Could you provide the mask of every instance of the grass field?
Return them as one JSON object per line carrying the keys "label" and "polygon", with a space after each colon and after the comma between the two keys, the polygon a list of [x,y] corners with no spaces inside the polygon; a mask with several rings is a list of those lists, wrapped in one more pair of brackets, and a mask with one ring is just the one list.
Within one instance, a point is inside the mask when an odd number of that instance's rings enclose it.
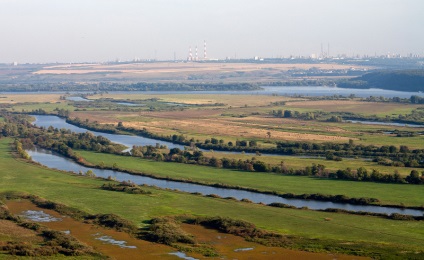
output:
{"label": "grass field", "polygon": [[11,104],[19,103],[32,102],[36,102],[43,103],[47,102],[50,103],[61,102],[60,98],[61,94],[27,94],[21,93],[23,94],[2,94],[0,97],[0,104],[8,103]]}
{"label": "grass field", "polygon": [[403,248],[420,250],[424,241],[424,223],[420,221],[401,221],[387,220],[381,218],[301,210],[274,208],[261,205],[198,196],[189,194],[145,188],[154,193],[148,196],[106,191],[98,188],[106,181],[68,174],[66,174],[34,165],[12,158],[9,146],[10,139],[1,139],[0,144],[0,192],[13,191],[30,193],[91,213],[113,213],[132,221],[138,225],[142,225],[145,221],[157,216],[181,214],[186,214],[229,217],[249,221],[262,228],[288,234],[298,235],[313,238],[333,239],[343,241],[361,241],[397,245]]}
{"label": "grass field", "polygon": [[286,167],[290,168],[299,169],[303,169],[307,166],[311,166],[313,164],[320,164],[325,165],[327,170],[333,171],[337,171],[335,170],[350,168],[354,170],[363,167],[370,172],[374,169],[382,173],[387,174],[393,174],[396,170],[403,176],[409,175],[412,170],[416,170],[420,171],[423,169],[419,168],[400,167],[379,165],[378,163],[367,160],[362,159],[358,159],[348,158],[341,161],[328,160],[320,158],[305,158],[293,156],[278,156],[266,155],[256,156],[254,155],[242,154],[220,153],[211,151],[213,152],[204,152],[204,155],[208,157],[236,159],[236,160],[240,159],[244,160],[255,158],[268,164],[275,165],[281,165],[281,161],[283,161]]}
{"label": "grass field", "polygon": [[57,109],[61,109],[70,110],[70,111],[74,110],[74,107],[69,105],[66,103],[49,103],[44,103],[23,104],[14,105],[11,110],[13,111],[20,112],[30,112],[41,108],[47,112],[52,112],[56,110]]}
{"label": "grass field", "polygon": [[[322,122],[311,120],[304,120],[285,118],[277,118],[270,115],[272,111],[289,109],[302,112],[324,111],[331,112],[353,112],[368,115],[376,114],[381,117],[387,115],[395,118],[400,114],[406,114],[421,106],[417,105],[386,103],[364,102],[356,100],[329,100],[319,101],[303,100],[274,96],[230,95],[221,94],[211,95],[189,94],[167,95],[154,94],[144,95],[137,94],[132,97],[128,94],[105,94],[102,96],[98,95],[94,98],[103,97],[136,100],[155,97],[165,101],[192,104],[204,104],[225,103],[226,107],[197,107],[173,110],[132,112],[120,111],[111,114],[106,111],[83,111],[73,112],[71,116],[107,124],[122,122],[126,126],[140,129],[145,128],[154,133],[165,135],[182,134],[197,140],[203,140],[213,137],[233,142],[240,139],[256,140],[263,145],[268,141],[267,133],[270,132],[272,136],[271,141],[280,141],[347,142],[350,138],[359,144],[392,145],[407,145],[412,148],[420,148],[420,144],[423,140],[422,136],[398,138],[381,132],[397,129],[404,131],[416,132],[421,130],[405,127],[383,126],[372,126],[359,124]],[[286,105],[275,106],[271,102],[287,101]]]}
{"label": "grass field", "polygon": [[276,102],[294,100],[299,100],[296,98],[277,96],[265,96],[265,98],[260,98],[256,95],[241,94],[239,95],[226,95],[224,91],[223,94],[184,94],[183,92],[180,94],[149,94],[147,91],[146,94],[138,94],[140,93],[132,94],[131,93],[125,94],[108,94],[94,95],[89,97],[92,99],[107,98],[127,100],[129,101],[134,100],[143,100],[147,99],[156,98],[166,102],[171,102],[195,105],[211,105],[217,103],[222,103],[226,105],[226,107],[231,107],[235,108],[239,107],[243,107],[247,105],[251,107],[254,106],[267,106],[272,102]]}
{"label": "grass field", "polygon": [[423,187],[419,185],[386,184],[367,182],[341,181],[337,180],[321,179],[298,176],[287,176],[268,173],[244,172],[193,165],[151,161],[147,160],[121,156],[83,151],[78,151],[87,161],[96,165],[102,162],[106,165],[110,167],[116,162],[120,168],[135,170],[156,175],[162,177],[168,177],[182,179],[187,179],[210,183],[222,183],[230,185],[253,188],[265,191],[276,191],[280,193],[310,194],[315,193],[331,194],[334,195],[343,194],[350,197],[370,197],[380,199],[383,203],[390,204],[403,204],[411,206],[419,206],[424,205],[424,201],[421,195]]}
{"label": "grass field", "polygon": [[422,107],[422,105],[405,104],[393,103],[385,103],[367,102],[347,100],[323,100],[321,101],[314,101],[300,102],[302,101],[287,102],[286,105],[287,109],[291,109],[303,112],[315,111],[336,112],[348,112],[357,113],[365,115],[376,115],[381,117],[388,116],[411,113],[411,111],[419,107]]}
{"label": "grass field", "polygon": [[[277,118],[270,115],[273,110],[290,109],[302,112],[317,111],[338,112],[342,111],[360,113],[366,115],[371,115],[396,117],[400,114],[406,114],[423,105],[365,102],[354,100],[334,100],[314,101],[275,96],[234,95],[218,94],[211,95],[193,94],[164,95],[160,94],[110,94],[96,95],[89,98],[108,98],[124,100],[140,100],[154,98],[159,98],[161,102],[157,102],[157,107],[165,111],[148,111],[148,107],[141,107],[142,111],[137,112],[121,110],[110,113],[109,109],[116,107],[107,103],[102,107],[95,108],[89,107],[77,112],[70,102],[59,100],[60,94],[49,94],[45,95],[35,94],[17,94],[0,99],[2,103],[19,103],[12,107],[11,111],[30,111],[41,108],[49,112],[59,109],[66,109],[71,111],[71,116],[107,124],[123,122],[124,126],[134,127],[139,129],[146,128],[153,133],[166,135],[181,134],[185,135],[190,139],[203,140],[213,138],[224,139],[225,142],[240,140],[255,140],[265,147],[274,146],[267,141],[285,141],[338,142],[346,143],[350,138],[359,144],[390,145],[406,145],[412,148],[421,148],[421,144],[424,140],[422,136],[408,137],[398,137],[382,133],[382,131],[390,131],[397,129],[404,131],[419,132],[423,130],[404,127],[384,126],[375,126],[347,123],[337,123],[281,118]],[[181,108],[177,109],[163,106],[163,102],[173,102],[191,104],[201,104],[212,105],[216,103],[225,103],[223,107],[208,106],[204,107]],[[270,103],[284,101],[286,105],[275,106]],[[268,140],[267,132],[272,134],[272,138]],[[21,102],[30,102],[35,101],[39,102],[26,104]],[[155,102],[148,101],[154,106]]]}

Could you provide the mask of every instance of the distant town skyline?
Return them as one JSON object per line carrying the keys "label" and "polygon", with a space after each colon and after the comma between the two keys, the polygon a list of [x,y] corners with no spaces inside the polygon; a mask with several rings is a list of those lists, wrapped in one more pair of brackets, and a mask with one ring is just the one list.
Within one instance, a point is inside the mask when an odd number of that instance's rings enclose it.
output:
{"label": "distant town skyline", "polygon": [[194,57],[197,45],[199,60],[204,56],[204,40],[207,44],[207,57],[213,59],[266,57],[273,58],[294,56],[317,57],[327,54],[330,48],[330,56],[345,55],[380,55],[399,54],[403,56],[411,54],[424,56],[424,35],[421,31],[424,23],[424,1],[418,0],[296,0],[266,0],[262,1],[244,0],[159,0],[152,1],[120,0],[36,0],[0,0],[0,63],[91,62],[99,62],[121,60],[147,59],[168,60],[188,58],[190,46]]}

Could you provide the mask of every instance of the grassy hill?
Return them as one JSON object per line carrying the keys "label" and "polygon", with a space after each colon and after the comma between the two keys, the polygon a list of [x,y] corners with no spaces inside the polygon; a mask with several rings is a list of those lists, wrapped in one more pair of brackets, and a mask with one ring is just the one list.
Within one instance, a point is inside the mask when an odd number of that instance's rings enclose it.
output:
{"label": "grassy hill", "polygon": [[400,70],[398,71],[385,71],[373,72],[351,79],[344,81],[338,82],[338,87],[345,88],[361,88],[359,89],[376,88],[389,90],[406,91],[424,91],[424,70]]}

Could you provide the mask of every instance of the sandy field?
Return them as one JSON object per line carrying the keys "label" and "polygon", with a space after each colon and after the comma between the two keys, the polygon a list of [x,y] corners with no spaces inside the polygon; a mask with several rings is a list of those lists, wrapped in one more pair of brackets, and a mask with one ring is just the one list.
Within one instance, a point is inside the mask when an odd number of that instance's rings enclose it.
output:
{"label": "sandy field", "polygon": [[210,72],[215,72],[223,73],[228,72],[245,71],[268,70],[285,71],[295,69],[308,69],[315,68],[328,70],[333,69],[349,69],[353,67],[358,68],[365,68],[360,66],[332,64],[267,64],[245,63],[207,63],[185,62],[175,63],[167,62],[157,63],[143,63],[121,64],[78,64],[51,66],[44,67],[40,70],[33,72],[35,74],[70,74],[103,73],[130,73],[151,74],[174,73]]}

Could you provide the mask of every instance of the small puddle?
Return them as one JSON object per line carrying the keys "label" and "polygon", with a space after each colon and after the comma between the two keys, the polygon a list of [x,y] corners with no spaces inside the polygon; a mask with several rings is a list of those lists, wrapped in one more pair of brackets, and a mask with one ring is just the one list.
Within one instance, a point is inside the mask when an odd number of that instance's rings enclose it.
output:
{"label": "small puddle", "polygon": [[46,213],[42,210],[27,210],[20,213],[19,216],[35,222],[44,222],[42,223],[51,222],[63,221],[61,220],[63,219],[54,217]]}
{"label": "small puddle", "polygon": [[97,239],[95,240],[99,240],[107,244],[118,246],[121,248],[128,248],[133,249],[138,248],[135,246],[131,246],[127,245],[127,241],[121,240],[116,240],[112,237],[107,235],[103,235],[102,233],[97,233],[92,235]]}
{"label": "small puddle", "polygon": [[239,248],[234,250],[234,252],[236,252],[249,251],[255,249],[252,247],[248,248]]}
{"label": "small puddle", "polygon": [[199,260],[199,259],[187,256],[185,253],[181,252],[172,252],[174,253],[169,253],[170,255],[174,255],[182,259],[189,260]]}
{"label": "small puddle", "polygon": [[318,260],[356,260],[369,259],[369,258],[354,256],[325,253],[316,253],[287,249],[280,247],[269,247],[251,242],[247,241],[243,238],[235,235],[222,233],[216,230],[203,227],[199,225],[182,224],[181,226],[183,230],[193,235],[198,242],[213,246],[213,247],[221,258],[219,259],[274,259],[297,260],[307,260],[311,259]]}
{"label": "small puddle", "polygon": [[80,241],[92,247],[97,251],[113,259],[135,259],[139,260],[162,259],[177,259],[178,256],[168,254],[176,250],[168,246],[137,239],[126,233],[105,228],[95,225],[78,221],[66,216],[64,216],[53,210],[39,208],[28,200],[14,201],[7,201],[6,204],[12,214],[19,215],[35,222],[45,221],[41,224],[51,229],[60,231],[71,235]]}

